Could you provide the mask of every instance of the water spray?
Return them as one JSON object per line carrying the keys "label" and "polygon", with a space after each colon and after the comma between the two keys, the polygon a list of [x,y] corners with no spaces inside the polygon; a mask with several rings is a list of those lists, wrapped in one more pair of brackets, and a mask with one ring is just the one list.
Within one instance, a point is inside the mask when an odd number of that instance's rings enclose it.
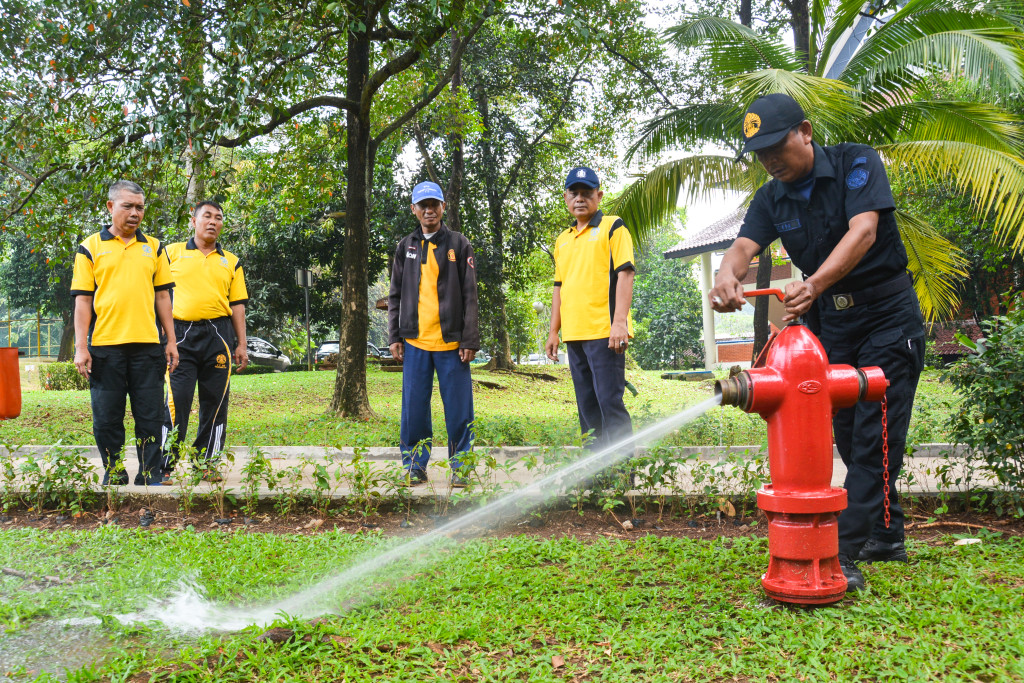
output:
{"label": "water spray", "polygon": [[[264,626],[281,617],[307,618],[339,612],[368,595],[366,580],[404,559],[401,570],[407,575],[412,564],[430,560],[429,550],[438,545],[449,542],[455,535],[466,530],[492,526],[513,514],[518,515],[542,504],[562,491],[626,460],[633,455],[635,448],[655,441],[702,415],[721,401],[716,395],[699,404],[643,429],[626,439],[584,457],[552,473],[420,536],[400,543],[382,552],[362,556],[348,568],[294,595],[270,604],[250,607],[219,606],[208,601],[197,586],[185,583],[177,594],[138,613],[113,616],[123,623],[159,622],[175,630],[196,633],[207,631],[235,631],[251,625]],[[358,589],[360,596],[343,597],[340,593],[352,588]]]}

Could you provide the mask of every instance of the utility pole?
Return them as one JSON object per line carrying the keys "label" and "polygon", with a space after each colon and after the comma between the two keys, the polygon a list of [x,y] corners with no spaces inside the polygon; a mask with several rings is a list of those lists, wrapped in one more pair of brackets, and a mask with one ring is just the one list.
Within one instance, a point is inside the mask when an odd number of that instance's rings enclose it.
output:
{"label": "utility pole", "polygon": [[304,288],[305,298],[305,327],[307,335],[307,352],[306,356],[307,362],[307,370],[312,371],[312,361],[310,329],[309,289],[312,284],[312,280],[313,276],[312,271],[305,269],[296,269],[296,281],[298,285]]}

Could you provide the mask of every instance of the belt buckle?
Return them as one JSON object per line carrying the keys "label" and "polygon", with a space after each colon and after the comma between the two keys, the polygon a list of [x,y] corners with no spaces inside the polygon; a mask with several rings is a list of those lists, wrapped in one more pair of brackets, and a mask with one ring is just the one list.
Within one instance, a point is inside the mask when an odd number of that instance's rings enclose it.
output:
{"label": "belt buckle", "polygon": [[852,294],[838,294],[832,296],[833,302],[836,310],[845,310],[854,306],[854,302]]}

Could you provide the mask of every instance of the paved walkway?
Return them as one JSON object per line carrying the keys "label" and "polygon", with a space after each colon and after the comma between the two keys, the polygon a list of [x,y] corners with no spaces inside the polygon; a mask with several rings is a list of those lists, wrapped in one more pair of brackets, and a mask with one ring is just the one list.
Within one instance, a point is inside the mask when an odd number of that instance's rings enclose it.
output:
{"label": "paved walkway", "polygon": [[[369,472],[371,479],[382,480],[389,471],[394,475],[400,466],[401,457],[398,448],[376,447],[360,450],[365,469],[353,466],[354,450],[317,447],[265,447],[259,449],[269,459],[274,472],[283,473],[274,491],[262,485],[259,496],[273,496],[284,490],[312,489],[318,464],[326,472],[333,497],[346,497],[352,493],[352,483],[359,471]],[[688,447],[679,449],[683,461],[675,473],[676,486],[659,490],[657,494],[703,494],[710,475],[722,493],[734,493],[742,490],[740,479],[749,456],[760,451],[760,446],[730,448]],[[477,473],[488,483],[515,488],[554,471],[555,465],[528,470],[520,460],[540,451],[534,447],[478,448],[493,459],[495,467],[478,466]],[[901,493],[933,493],[937,491],[939,468],[950,464],[944,454],[952,449],[946,444],[928,444],[918,448],[913,456],[907,456],[899,487]],[[448,493],[448,471],[444,461],[447,450],[442,446],[428,469],[430,483],[411,489],[412,498],[427,498]],[[244,469],[250,460],[250,447],[229,448],[234,460],[231,464],[225,463],[226,487],[237,492],[241,489]],[[169,496],[179,496],[178,486],[127,486],[123,487],[124,493]],[[101,461],[96,446],[68,446],[63,448],[83,454],[96,472],[102,472]],[[846,471],[836,452],[833,459],[833,485],[842,486]],[[41,446],[26,446],[15,455],[42,457],[53,447]],[[949,481],[963,474],[963,468],[954,457]],[[128,473],[132,480],[137,470],[137,460],[130,456],[127,461]],[[210,490],[211,484],[203,483],[196,488],[199,493]],[[389,486],[382,482],[373,487],[385,494]],[[7,451],[0,446],[0,457],[7,457]]]}

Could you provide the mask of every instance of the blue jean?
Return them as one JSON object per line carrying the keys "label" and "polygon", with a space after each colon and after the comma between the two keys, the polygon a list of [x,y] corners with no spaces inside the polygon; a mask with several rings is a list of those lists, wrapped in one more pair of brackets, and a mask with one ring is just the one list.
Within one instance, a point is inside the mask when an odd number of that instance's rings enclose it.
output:
{"label": "blue jean", "polygon": [[458,350],[444,351],[425,351],[405,342],[404,347],[402,404],[400,430],[400,444],[404,468],[425,471],[430,457],[433,434],[430,403],[434,376],[436,370],[445,416],[450,466],[454,472],[463,465],[458,455],[471,450],[474,437],[472,426],[474,414],[470,365],[461,361]]}

